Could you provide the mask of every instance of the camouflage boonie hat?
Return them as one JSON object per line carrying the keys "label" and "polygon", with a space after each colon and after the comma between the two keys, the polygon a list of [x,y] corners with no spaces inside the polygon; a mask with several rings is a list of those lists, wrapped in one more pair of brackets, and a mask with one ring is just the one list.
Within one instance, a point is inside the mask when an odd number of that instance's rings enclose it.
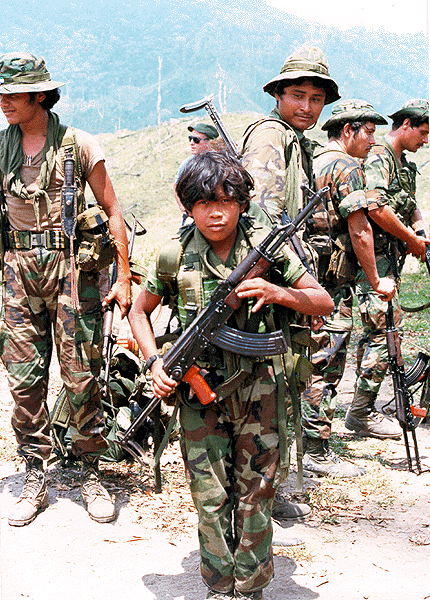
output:
{"label": "camouflage boonie hat", "polygon": [[31,54],[22,52],[17,52],[0,55],[0,94],[6,94],[32,92],[41,92],[55,89],[64,85],[64,83],[52,81],[43,58],[38,58]]}
{"label": "camouflage boonie hat", "polygon": [[364,101],[360,100],[351,99],[342,101],[333,107],[332,112],[332,116],[322,125],[321,130],[326,131],[335,124],[345,121],[361,121],[366,122],[368,121],[379,125],[383,125],[388,123],[385,118],[378,114],[372,105]]}
{"label": "camouflage boonie hat", "polygon": [[198,124],[192,126],[188,126],[188,129],[190,132],[194,130],[205,135],[210,139],[214,139],[218,137],[219,133],[217,129],[213,126],[208,124],[202,123],[196,123]]}
{"label": "camouflage boonie hat", "polygon": [[263,90],[268,93],[274,96],[278,82],[285,80],[293,80],[303,77],[322,80],[326,95],[325,104],[329,104],[341,98],[336,82],[330,76],[327,62],[325,56],[319,48],[305,45],[289,56],[287,58],[279,74],[264,85]]}
{"label": "camouflage boonie hat", "polygon": [[426,100],[422,99],[413,99],[406,102],[399,110],[388,116],[392,119],[399,117],[407,118],[410,117],[420,117],[424,118],[429,117],[429,104]]}

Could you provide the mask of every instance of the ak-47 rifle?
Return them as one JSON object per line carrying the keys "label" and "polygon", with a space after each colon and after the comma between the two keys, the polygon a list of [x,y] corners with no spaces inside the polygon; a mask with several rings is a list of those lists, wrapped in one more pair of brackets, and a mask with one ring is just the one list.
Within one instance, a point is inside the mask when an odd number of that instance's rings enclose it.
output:
{"label": "ak-47 rifle", "polygon": [[[305,189],[312,199],[294,221],[283,225],[276,225],[258,246],[251,250],[244,260],[234,269],[227,279],[220,282],[211,296],[207,305],[180,336],[163,357],[165,372],[174,380],[189,383],[202,404],[207,405],[215,400],[216,396],[202,376],[195,362],[209,343],[226,350],[248,356],[271,356],[284,353],[289,349],[282,330],[265,334],[255,334],[239,331],[226,326],[227,319],[241,306],[242,300],[237,296],[236,289],[241,282],[247,279],[263,276],[275,261],[282,246],[291,239],[300,227],[309,217],[329,188],[324,188],[315,193]],[[117,434],[117,442],[135,456],[139,450],[136,443],[132,441],[135,434],[161,400],[154,396],[125,432]]]}
{"label": "ak-47 rifle", "polygon": [[[113,350],[116,340],[116,336],[113,332],[113,322],[115,301],[112,301],[105,309],[103,319],[102,340],[102,367],[99,378],[100,388],[103,399],[107,400],[109,397],[109,384],[110,368]],[[128,243],[128,259],[131,261],[136,235],[142,235],[146,233],[145,227],[133,216],[133,223],[131,227],[126,223],[127,227],[131,230]],[[110,289],[117,280],[117,265],[115,260],[112,267],[112,271],[110,281]],[[139,225],[139,231],[137,228]]]}
{"label": "ak-47 rifle", "polygon": [[418,370],[423,374],[428,364],[429,357],[421,353],[413,367],[406,372],[402,355],[399,334],[394,322],[393,309],[392,301],[388,301],[388,309],[385,315],[386,319],[386,334],[389,364],[393,382],[396,416],[403,431],[404,439],[407,455],[408,465],[409,471],[413,471],[411,455],[408,437],[408,432],[411,432],[414,446],[416,466],[419,474],[421,471],[421,464],[416,436],[417,418],[418,422],[427,416],[428,408],[415,406],[413,403],[413,397],[410,390],[410,386],[417,380],[417,374],[414,372]]}

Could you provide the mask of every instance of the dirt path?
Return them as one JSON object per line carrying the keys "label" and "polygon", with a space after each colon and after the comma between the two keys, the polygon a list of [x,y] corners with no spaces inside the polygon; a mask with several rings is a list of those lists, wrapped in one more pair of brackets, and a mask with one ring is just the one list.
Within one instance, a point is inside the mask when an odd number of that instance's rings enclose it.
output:
{"label": "dirt path", "polygon": [[[90,520],[83,507],[75,469],[63,469],[57,463],[49,468],[49,507],[30,525],[22,528],[8,527],[7,509],[20,493],[22,465],[14,459],[13,441],[9,425],[11,402],[3,371],[0,375],[2,405],[0,412],[0,434],[5,457],[0,463],[0,474],[2,478],[0,531],[1,551],[1,600],[116,600],[123,598],[130,600],[202,600],[207,594],[200,578],[195,512],[185,483],[177,442],[163,456],[163,472],[165,480],[162,495],[154,494],[151,472],[126,463],[103,466],[107,485],[116,498],[118,518],[114,523],[101,525]],[[426,425],[419,428],[418,439],[425,472],[419,477],[405,471],[405,451],[402,443],[356,439],[344,430],[342,419],[336,419],[334,439],[338,450],[367,468],[369,473],[355,481],[339,482],[306,480],[308,497],[313,507],[313,517],[304,523],[276,529],[277,535],[300,537],[306,542],[304,546],[293,548],[275,547],[276,577],[265,591],[265,600],[422,600],[430,598],[430,428]],[[349,366],[341,386],[340,415],[351,400],[353,370]],[[54,367],[51,385],[51,402],[59,387],[58,375]],[[288,480],[288,489],[294,489],[294,472]]]}

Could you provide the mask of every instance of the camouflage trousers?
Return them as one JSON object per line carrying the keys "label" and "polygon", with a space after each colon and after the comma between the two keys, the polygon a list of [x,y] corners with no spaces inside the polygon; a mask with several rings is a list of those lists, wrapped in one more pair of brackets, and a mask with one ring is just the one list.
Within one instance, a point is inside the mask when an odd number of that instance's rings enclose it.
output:
{"label": "camouflage trousers", "polygon": [[4,265],[4,303],[8,342],[1,358],[7,370],[9,385],[15,404],[12,417],[12,424],[18,444],[18,452],[22,455],[32,455],[47,460],[51,451],[50,429],[46,403],[49,371],[54,339],[62,378],[67,391],[71,414],[72,449],[76,455],[102,453],[108,446],[104,436],[104,421],[99,388],[96,378],[101,364],[100,352],[102,317],[97,274],[81,273],[79,281],[80,312],[71,309],[69,260],[63,251],[38,248],[27,251],[6,251]]}
{"label": "camouflage trousers", "polygon": [[245,384],[229,397],[214,405],[198,411],[182,404],[180,413],[181,431],[181,443],[186,473],[194,503],[198,511],[199,523],[198,529],[201,559],[201,573],[204,581],[209,588],[222,592],[228,592],[234,588],[243,592],[259,590],[268,585],[273,576],[272,534],[271,513],[276,487],[286,476],[286,471],[281,473],[277,415],[277,388],[273,374],[273,369],[269,363],[259,363],[253,381]]}
{"label": "camouflage trousers", "polygon": [[[373,291],[363,271],[360,270],[357,277],[357,298],[363,326],[363,335],[358,344],[357,361],[357,374],[356,387],[374,394],[378,393],[388,368],[388,352],[386,342],[386,325],[385,314],[388,308],[388,303],[381,300]],[[389,262],[385,255],[376,255],[379,277],[394,277]],[[401,334],[402,315],[398,293],[392,299],[395,325]]]}
{"label": "camouflage trousers", "polygon": [[352,314],[353,295],[350,286],[334,289],[325,288],[330,294],[335,305],[333,313],[327,318],[326,323],[318,332],[314,332],[312,337],[318,345],[318,350],[314,352],[311,359],[313,370],[308,388],[302,393],[302,423],[304,432],[307,437],[326,439],[330,437],[333,418],[336,407],[337,389],[344,372],[353,323]]}

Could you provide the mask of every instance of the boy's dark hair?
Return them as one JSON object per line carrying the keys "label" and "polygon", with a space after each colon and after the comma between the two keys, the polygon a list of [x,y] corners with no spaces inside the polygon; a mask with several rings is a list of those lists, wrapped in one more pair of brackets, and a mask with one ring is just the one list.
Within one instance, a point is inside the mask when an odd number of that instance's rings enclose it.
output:
{"label": "boy's dark hair", "polygon": [[343,120],[333,124],[327,131],[327,135],[328,139],[334,138],[335,139],[340,139],[344,126],[348,123],[350,124],[351,128],[355,136],[361,127],[365,125],[366,122],[369,122],[369,118],[364,121],[353,121]]}
{"label": "boy's dark hair", "polygon": [[329,82],[326,83],[323,79],[303,76],[296,79],[288,80],[283,80],[278,83],[274,91],[281,97],[286,87],[299,86],[303,84],[308,82],[313,83],[314,87],[321,88],[327,94],[328,91],[331,91],[332,88]]}
{"label": "boy's dark hair", "polygon": [[407,117],[403,115],[393,118],[392,129],[394,131],[399,129],[402,125],[406,118],[409,118],[411,128],[418,127],[423,124],[429,124],[429,117],[425,116]]}
{"label": "boy's dark hair", "polygon": [[253,179],[237,159],[226,152],[217,152],[209,151],[192,157],[187,163],[176,184],[176,192],[182,204],[187,210],[191,210],[197,201],[203,199],[211,201],[216,200],[216,192],[218,188],[222,188],[227,197],[235,199],[241,205],[248,205],[250,198],[250,192],[254,187]]}
{"label": "boy's dark hair", "polygon": [[[44,91],[45,96],[44,100],[40,103],[41,107],[46,110],[51,110],[56,103],[60,100],[60,92],[58,88],[55,89]],[[38,92],[29,92],[30,100],[31,103],[34,103],[36,94]]]}

